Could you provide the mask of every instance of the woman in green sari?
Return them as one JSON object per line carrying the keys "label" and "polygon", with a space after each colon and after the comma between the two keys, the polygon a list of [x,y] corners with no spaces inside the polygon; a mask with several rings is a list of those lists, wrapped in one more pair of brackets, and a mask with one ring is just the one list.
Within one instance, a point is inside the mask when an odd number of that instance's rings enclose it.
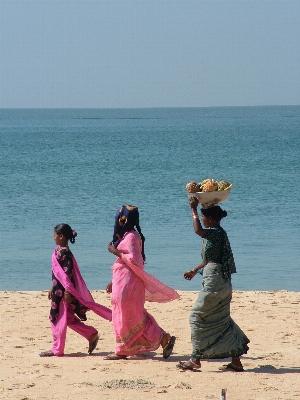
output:
{"label": "woman in green sari", "polygon": [[232,370],[239,372],[244,370],[240,359],[241,355],[247,353],[249,340],[243,332],[230,317],[230,304],[232,296],[231,274],[236,272],[234,260],[229,241],[226,232],[220,225],[221,219],[227,216],[227,212],[218,206],[201,209],[203,228],[200,222],[197,211],[198,199],[192,196],[189,201],[192,212],[194,232],[203,238],[201,254],[203,262],[193,269],[184,273],[184,279],[191,280],[199,270],[203,277],[202,289],[190,315],[191,338],[193,350],[190,360],[178,363],[177,367],[183,370],[201,369],[201,359],[219,359],[231,357],[232,361],[219,369],[223,370]]}

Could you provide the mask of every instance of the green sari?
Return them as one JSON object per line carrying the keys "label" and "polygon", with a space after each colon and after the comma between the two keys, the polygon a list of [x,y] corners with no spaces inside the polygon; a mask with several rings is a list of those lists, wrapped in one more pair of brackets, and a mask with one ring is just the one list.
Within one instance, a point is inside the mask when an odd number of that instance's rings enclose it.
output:
{"label": "green sari", "polygon": [[[217,359],[239,356],[246,353],[249,349],[247,345],[250,341],[244,333],[232,319],[230,316],[230,304],[232,297],[232,291],[231,278],[224,278],[223,268],[222,264],[209,262],[203,269],[203,278],[202,289],[194,306],[190,316],[191,338],[193,349],[192,358],[201,359]],[[206,239],[204,239],[202,249],[202,257],[205,261],[205,253]]]}

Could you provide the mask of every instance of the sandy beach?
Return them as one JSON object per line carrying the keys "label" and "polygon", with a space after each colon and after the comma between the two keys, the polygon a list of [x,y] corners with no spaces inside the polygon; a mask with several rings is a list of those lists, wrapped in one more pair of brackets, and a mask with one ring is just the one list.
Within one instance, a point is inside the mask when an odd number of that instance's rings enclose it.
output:
{"label": "sandy beach", "polygon": [[[114,350],[114,341],[112,325],[89,311],[87,322],[99,329],[100,340],[93,355],[87,355],[87,341],[69,329],[64,357],[40,358],[39,351],[51,349],[52,337],[48,318],[49,304],[46,291],[40,292],[1,291],[0,295],[1,301],[1,334],[0,357],[1,362],[0,387],[0,398],[19,400],[66,399],[143,399],[161,398],[166,399],[189,399],[214,400],[220,399],[220,388],[227,388],[226,400],[288,400],[300,398],[300,364],[299,360],[300,342],[300,292],[276,291],[259,292],[255,291],[240,292],[234,290],[231,311],[232,317],[251,340],[249,353],[242,358],[245,371],[241,373],[217,371],[227,360],[215,360],[203,361],[201,371],[181,371],[176,368],[177,361],[189,359],[191,351],[189,321],[189,314],[198,292],[180,292],[181,299],[166,304],[146,303],[146,308],[164,329],[177,337],[173,355],[164,361],[160,349],[156,352],[132,357],[127,360],[107,361],[102,358]],[[93,291],[94,300],[104,305],[110,307],[110,296],[103,291]]]}

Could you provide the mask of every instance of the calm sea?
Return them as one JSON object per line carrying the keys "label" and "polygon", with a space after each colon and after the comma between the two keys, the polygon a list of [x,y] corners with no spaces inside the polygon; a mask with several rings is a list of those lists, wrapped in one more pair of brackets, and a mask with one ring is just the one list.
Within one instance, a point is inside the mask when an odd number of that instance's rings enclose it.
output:
{"label": "calm sea", "polygon": [[185,186],[189,180],[201,181],[205,178],[224,179],[234,183],[229,199],[222,204],[229,214],[221,223],[229,235],[237,266],[237,273],[232,277],[235,290],[300,290],[299,221],[300,187],[298,180],[300,167],[300,106],[280,106],[276,107],[254,107],[143,109],[0,109],[0,203],[1,223],[0,290],[47,290],[51,283],[51,255],[54,248],[53,227],[60,222],[69,223],[78,233],[76,243],[70,247],[77,259],[89,289],[104,289],[111,278],[111,266],[115,258],[107,250],[107,244],[112,238],[115,212],[124,203],[139,205],[141,227],[146,239],[146,270],[173,288],[183,290],[198,290],[201,284],[200,274],[190,282],[183,280],[182,273],[200,263],[201,238],[193,234],[192,221]]}

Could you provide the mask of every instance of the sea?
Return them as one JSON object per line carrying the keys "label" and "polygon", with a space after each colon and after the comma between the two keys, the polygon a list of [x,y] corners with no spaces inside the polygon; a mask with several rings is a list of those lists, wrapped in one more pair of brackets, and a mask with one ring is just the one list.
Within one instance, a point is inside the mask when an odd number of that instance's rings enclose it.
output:
{"label": "sea", "polygon": [[188,181],[200,182],[205,179],[226,180],[233,184],[228,200],[220,204],[229,214],[220,222],[229,236],[238,272],[232,276],[233,289],[247,291],[300,290],[299,218],[300,204],[300,106],[261,106],[253,107],[164,108],[134,109],[0,109],[0,212],[1,218],[0,291],[37,291],[49,289],[51,285],[51,256],[54,248],[53,227],[60,223],[68,223],[78,234],[75,243],[70,245],[89,289],[102,291],[111,279],[111,267],[116,257],[107,251],[107,245],[112,239],[116,211],[124,204],[138,205],[140,213],[140,225],[145,238],[146,270],[171,287],[185,291],[199,291],[203,277],[199,274],[191,281],[185,281],[182,274],[200,263],[201,238],[194,233],[186,188]]}

